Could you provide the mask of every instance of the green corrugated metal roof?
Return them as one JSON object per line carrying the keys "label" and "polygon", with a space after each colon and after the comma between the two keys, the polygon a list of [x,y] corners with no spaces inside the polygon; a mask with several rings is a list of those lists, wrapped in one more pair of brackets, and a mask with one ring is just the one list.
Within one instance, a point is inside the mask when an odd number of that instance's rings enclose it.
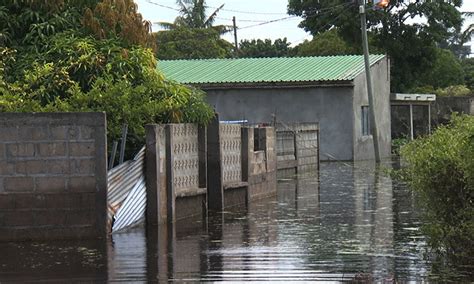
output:
{"label": "green corrugated metal roof", "polygon": [[[358,75],[364,71],[364,58],[360,55],[350,55],[348,56],[306,57],[282,58],[258,58],[224,59],[184,60],[167,60],[159,61],[158,68],[164,73],[167,78],[183,83],[190,84],[246,83],[279,82],[305,82],[328,81],[349,81],[354,79]],[[382,59],[385,55],[370,55],[371,65]]]}

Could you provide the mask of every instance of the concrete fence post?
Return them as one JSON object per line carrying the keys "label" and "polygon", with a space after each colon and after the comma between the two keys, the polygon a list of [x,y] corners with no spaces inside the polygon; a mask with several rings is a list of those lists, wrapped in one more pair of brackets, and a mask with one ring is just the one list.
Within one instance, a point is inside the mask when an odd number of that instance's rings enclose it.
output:
{"label": "concrete fence post", "polygon": [[199,170],[199,187],[202,188],[206,188],[207,186],[207,136],[206,127],[200,125],[198,128],[198,148]]}
{"label": "concrete fence post", "polygon": [[160,161],[159,152],[159,145],[158,141],[159,137],[158,132],[158,125],[145,125],[146,135],[146,187],[147,191],[146,224],[148,229],[155,227],[160,223],[161,216],[159,216],[160,199],[159,195],[160,187],[160,172],[159,167]]}
{"label": "concrete fence post", "polygon": [[222,156],[220,142],[220,128],[218,115],[216,114],[215,118],[209,123],[207,131],[207,164],[208,168],[207,173],[207,187],[208,209],[214,211],[223,211],[224,207],[224,200],[223,181],[222,179],[223,175],[222,162],[221,158]]}
{"label": "concrete fence post", "polygon": [[174,141],[173,136],[174,130],[173,132],[174,125],[169,124],[165,126],[166,146],[166,168],[167,178],[166,185],[167,207],[167,219],[168,223],[172,223],[176,221],[175,199],[176,199],[175,191],[174,186]]}
{"label": "concrete fence post", "polygon": [[249,150],[250,152],[249,144],[250,146],[249,139],[249,132],[253,129],[246,127],[242,127],[241,130],[241,136],[242,142],[241,155],[242,175],[242,181],[244,182],[248,182],[249,174],[249,161],[250,163],[249,156]]}

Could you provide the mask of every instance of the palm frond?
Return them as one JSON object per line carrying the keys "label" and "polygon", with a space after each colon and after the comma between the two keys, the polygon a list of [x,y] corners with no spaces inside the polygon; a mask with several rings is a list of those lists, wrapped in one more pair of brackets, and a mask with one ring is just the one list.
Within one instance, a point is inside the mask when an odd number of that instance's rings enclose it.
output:
{"label": "palm frond", "polygon": [[461,34],[459,41],[460,45],[463,45],[471,40],[474,34],[474,23],[472,24],[470,24]]}
{"label": "palm frond", "polygon": [[207,19],[204,23],[204,26],[207,27],[212,26],[213,22],[214,22],[218,12],[223,8],[225,4],[223,4],[217,8]]}
{"label": "palm frond", "polygon": [[464,11],[466,12],[461,12],[462,15],[466,17],[473,17],[474,15],[474,11]]}
{"label": "palm frond", "polygon": [[177,29],[178,25],[174,23],[164,22],[157,22],[158,25],[163,28],[167,30],[170,30]]}

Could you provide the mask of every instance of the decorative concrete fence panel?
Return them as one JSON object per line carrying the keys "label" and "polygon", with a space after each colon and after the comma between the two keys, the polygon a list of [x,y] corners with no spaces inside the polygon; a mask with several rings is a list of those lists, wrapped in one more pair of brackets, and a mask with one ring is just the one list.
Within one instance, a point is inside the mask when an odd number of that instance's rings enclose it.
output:
{"label": "decorative concrete fence panel", "polygon": [[[206,197],[205,179],[206,169],[205,129],[195,124],[169,124],[167,125],[147,125],[146,130],[147,134],[146,167],[147,199],[147,225],[154,225],[167,222],[174,222],[179,219],[203,214],[202,204],[205,203]],[[193,202],[189,202],[192,198]]]}
{"label": "decorative concrete fence panel", "polygon": [[198,151],[199,147],[198,140],[198,126],[195,124],[175,124],[170,126],[170,136],[171,134],[173,143],[172,148],[173,153],[171,156],[172,162],[174,191],[176,196],[185,195],[185,192],[191,190],[199,188],[199,155]]}
{"label": "decorative concrete fence panel", "polygon": [[1,113],[0,118],[0,240],[76,239],[81,238],[106,238],[107,192],[106,151],[106,119],[104,113]]}
{"label": "decorative concrete fence panel", "polygon": [[237,124],[229,124],[221,123],[220,126],[221,150],[222,154],[222,158],[223,180],[224,186],[228,185],[242,182],[242,160],[241,156],[242,150],[241,126]]}

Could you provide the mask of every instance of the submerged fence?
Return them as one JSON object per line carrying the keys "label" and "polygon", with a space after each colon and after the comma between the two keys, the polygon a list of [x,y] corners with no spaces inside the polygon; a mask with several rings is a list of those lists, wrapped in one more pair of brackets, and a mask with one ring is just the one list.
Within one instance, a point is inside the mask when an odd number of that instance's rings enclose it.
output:
{"label": "submerged fence", "polygon": [[276,126],[276,134],[277,142],[276,146],[277,156],[277,166],[279,170],[292,169],[297,169],[298,172],[315,169],[319,170],[320,157],[319,144],[319,125],[316,123],[294,123],[290,124],[278,123]]}
{"label": "submerged fence", "polygon": [[110,231],[116,232],[143,222],[146,217],[151,225],[174,221],[197,215],[206,215],[208,210],[222,210],[226,207],[247,203],[251,200],[271,195],[276,193],[276,178],[277,164],[279,169],[295,168],[299,171],[308,168],[319,168],[319,129],[317,124],[303,124],[279,125],[276,131],[271,127],[248,127],[236,124],[221,123],[214,121],[206,128],[193,124],[147,125],[147,146],[141,149],[134,159],[126,162],[110,170],[108,174],[109,191],[108,200],[108,222]]}

